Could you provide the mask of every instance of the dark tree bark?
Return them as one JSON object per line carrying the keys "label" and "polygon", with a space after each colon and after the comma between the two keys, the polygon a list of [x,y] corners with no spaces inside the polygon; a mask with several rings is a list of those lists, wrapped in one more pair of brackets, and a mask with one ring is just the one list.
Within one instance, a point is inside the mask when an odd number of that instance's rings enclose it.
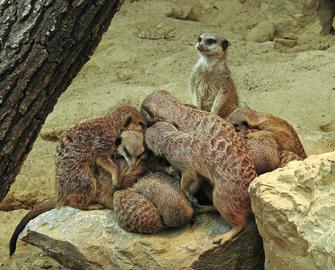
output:
{"label": "dark tree bark", "polygon": [[48,114],[53,110],[58,98],[65,90],[82,67],[89,59],[111,22],[113,16],[123,0],[1,0],[0,5],[0,201],[4,198],[19,171],[22,164],[30,150]]}

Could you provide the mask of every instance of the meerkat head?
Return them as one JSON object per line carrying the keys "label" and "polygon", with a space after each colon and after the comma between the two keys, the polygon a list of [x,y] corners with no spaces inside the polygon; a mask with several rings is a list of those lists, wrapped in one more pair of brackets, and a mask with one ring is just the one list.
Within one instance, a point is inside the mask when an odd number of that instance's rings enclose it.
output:
{"label": "meerkat head", "polygon": [[172,123],[166,122],[158,122],[149,127],[145,133],[145,141],[146,145],[155,155],[160,156],[162,155],[160,150],[162,147],[164,135],[163,134],[168,131],[177,131],[178,129],[176,125]]}
{"label": "meerkat head", "polygon": [[144,132],[146,129],[146,123],[144,118],[142,114],[134,107],[127,105],[120,105],[110,113],[111,121],[112,122],[118,121],[120,122],[122,126],[122,130],[131,130],[135,131]]}
{"label": "meerkat head", "polygon": [[223,37],[223,36],[218,33],[209,33],[205,32],[207,33],[203,33],[199,36],[195,47],[200,56],[207,57],[213,57],[224,58],[226,55],[226,51],[229,45],[229,41]]}
{"label": "meerkat head", "polygon": [[134,131],[123,131],[120,136],[120,138],[116,141],[117,149],[117,153],[123,157],[126,161],[129,167],[129,168],[133,168],[137,166],[141,160],[141,159],[144,155],[145,151],[144,144],[144,136],[142,132]]}
{"label": "meerkat head", "polygon": [[254,123],[261,123],[267,119],[262,119],[261,115],[249,107],[246,103],[242,103],[239,107],[232,112],[228,117],[227,120],[229,122],[234,126],[236,131],[246,130],[249,129],[253,128],[257,128]]}
{"label": "meerkat head", "polygon": [[159,121],[163,120],[166,113],[168,113],[168,110],[172,110],[170,108],[176,106],[169,106],[176,103],[177,101],[170,93],[164,90],[160,90],[152,93],[145,98],[142,103],[141,107],[141,111],[148,125],[150,125]]}

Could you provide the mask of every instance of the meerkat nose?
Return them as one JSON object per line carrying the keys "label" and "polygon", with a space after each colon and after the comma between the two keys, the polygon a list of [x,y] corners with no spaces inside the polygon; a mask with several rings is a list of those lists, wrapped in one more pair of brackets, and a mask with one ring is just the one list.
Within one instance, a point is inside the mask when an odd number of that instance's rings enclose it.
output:
{"label": "meerkat nose", "polygon": [[204,48],[202,44],[198,44],[196,48],[198,49],[196,50],[203,51],[204,49]]}

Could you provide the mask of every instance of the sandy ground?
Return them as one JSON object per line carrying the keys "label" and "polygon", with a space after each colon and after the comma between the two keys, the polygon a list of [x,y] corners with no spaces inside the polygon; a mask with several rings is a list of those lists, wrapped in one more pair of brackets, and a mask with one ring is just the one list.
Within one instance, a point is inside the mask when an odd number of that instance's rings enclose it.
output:
{"label": "sandy ground", "polygon": [[[185,102],[190,102],[188,91],[188,81],[191,68],[197,57],[194,47],[194,43],[199,33],[206,31],[215,31],[223,33],[231,43],[229,51],[229,65],[238,89],[241,101],[258,110],[271,113],[288,120],[296,129],[309,155],[335,150],[335,43],[333,39],[329,50],[312,50],[297,52],[274,49],[274,42],[256,43],[246,41],[246,34],[259,21],[263,19],[257,7],[245,6],[237,1],[204,1],[190,0],[183,4],[175,0],[132,1],[128,0],[114,18],[111,27],[104,37],[92,59],[87,63],[66,92],[62,95],[53,112],[49,116],[41,132],[65,129],[81,120],[105,114],[118,104],[127,102],[138,106],[146,95],[157,89],[166,89]],[[39,138],[5,200],[0,206],[2,209],[11,208],[22,208],[52,196],[54,191],[54,163],[55,143],[43,141]],[[0,211],[0,243],[0,269],[62,269],[57,263],[43,255],[40,250],[19,241],[17,252],[12,259],[8,259],[7,243],[14,228],[27,210],[17,210],[8,212]],[[188,12],[192,8],[196,21],[181,20],[165,16],[172,10]]]}

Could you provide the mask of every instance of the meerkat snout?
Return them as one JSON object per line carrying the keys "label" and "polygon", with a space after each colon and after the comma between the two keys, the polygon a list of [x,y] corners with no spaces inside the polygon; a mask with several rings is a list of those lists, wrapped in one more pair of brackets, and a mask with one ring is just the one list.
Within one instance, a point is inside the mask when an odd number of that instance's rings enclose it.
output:
{"label": "meerkat snout", "polygon": [[129,167],[129,168],[133,168],[137,166],[143,157],[145,152],[144,141],[144,136],[142,132],[134,131],[125,131],[123,132],[122,132],[120,137],[117,143],[117,153],[123,157],[126,161]]}

